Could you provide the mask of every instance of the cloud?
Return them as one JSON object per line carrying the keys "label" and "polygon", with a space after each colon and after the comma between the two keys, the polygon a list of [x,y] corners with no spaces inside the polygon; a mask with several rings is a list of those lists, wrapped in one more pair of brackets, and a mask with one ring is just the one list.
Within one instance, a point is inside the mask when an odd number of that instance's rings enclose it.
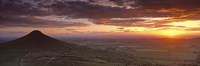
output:
{"label": "cloud", "polygon": [[98,19],[100,20],[94,19],[90,21],[96,24],[111,25],[115,26],[128,27],[143,27],[154,28],[161,27],[162,25],[162,27],[166,24],[171,22],[175,20],[173,20],[170,18],[165,17],[167,18],[159,18],[161,17],[153,18],[146,18],[142,17],[140,18],[119,18],[105,19]]}
{"label": "cloud", "polygon": [[110,25],[119,26],[128,27],[135,26],[135,23],[144,21],[146,21],[142,19],[138,19],[124,20],[119,20],[105,19],[93,19],[90,21],[96,24]]}
{"label": "cloud", "polygon": [[124,5],[125,0],[109,0],[117,4],[118,5]]}
{"label": "cloud", "polygon": [[31,16],[11,16],[13,17],[7,16],[9,17],[5,16],[4,17],[0,17],[0,26],[3,27],[46,27],[44,28],[51,27],[55,27],[59,28],[64,27],[74,26],[81,27],[88,26],[88,24],[77,22],[72,22],[68,23],[70,22],[57,21],[49,20],[41,19],[37,17]]}
{"label": "cloud", "polygon": [[196,28],[188,28],[184,30],[191,31],[200,31],[200,27]]}
{"label": "cloud", "polygon": [[158,26],[154,26],[154,28],[164,28],[162,27],[167,28],[165,27],[172,28],[187,28],[184,26],[180,26],[168,25],[156,25]]}
{"label": "cloud", "polygon": [[64,29],[67,31],[73,31],[77,29],[67,28],[69,29]]}
{"label": "cloud", "polygon": [[118,27],[120,28],[115,28],[121,30],[126,29],[122,27]]}
{"label": "cloud", "polygon": [[[198,19],[199,21],[199,17],[198,17],[200,12],[199,9],[200,11],[199,7],[200,8],[199,4],[200,0],[134,0],[135,2],[136,3],[131,6],[135,7],[134,6],[145,11],[155,11],[151,13],[155,13],[157,15],[163,16],[167,16],[176,17],[178,19],[188,19],[192,20],[196,19],[194,20]],[[159,14],[160,13],[162,14]]]}
{"label": "cloud", "polygon": [[[64,0],[58,1],[52,0],[45,2],[47,1],[39,1],[33,3],[29,3],[18,0],[17,0],[13,2],[8,2],[4,3],[1,7],[1,14],[7,13],[11,14],[26,15],[35,15],[40,16],[45,15],[56,15],[60,16],[65,15],[75,18],[91,18],[95,19],[104,18],[114,18],[116,17],[121,18],[140,17],[174,17],[182,16],[183,14],[183,13],[187,15],[188,12],[183,9],[180,9],[181,7],[182,6],[186,8],[188,8],[184,6],[187,5],[191,6],[191,9],[195,8],[195,10],[198,6],[195,7],[196,4],[192,5],[189,1],[189,4],[187,1],[189,0],[184,0],[185,4],[182,4],[178,5],[173,5],[173,3],[177,3],[181,1],[179,0],[175,0],[171,1],[167,0],[163,1],[157,0],[152,1],[150,0],[134,0],[135,1],[134,6],[132,6],[132,8],[136,8],[134,9],[126,9],[131,6],[124,5],[120,5],[124,7],[114,7],[111,4],[110,6],[100,5],[100,3],[95,0],[92,1],[94,2],[80,0],[76,0],[72,1]],[[112,2],[116,3],[121,4],[129,2],[133,2],[133,0],[110,0]],[[191,2],[193,3],[194,2],[199,2],[195,0]],[[34,5],[34,3],[38,4],[36,5]],[[168,5],[171,5],[169,8]],[[101,2],[105,2],[107,1],[103,1]],[[16,4],[19,3],[21,4]]]}
{"label": "cloud", "polygon": [[[36,18],[37,17],[41,17],[54,15],[62,17],[63,16],[67,16],[70,18],[78,19],[81,18],[97,19],[102,18],[109,18],[114,17],[118,15],[119,17],[120,13],[125,13],[123,8],[114,7],[104,6],[96,4],[91,4],[90,2],[84,1],[53,1],[55,0],[49,1],[40,1],[32,2],[31,0],[27,0],[31,2],[26,2],[22,0],[1,0],[0,11],[0,18],[1,26],[6,27],[21,27],[51,27],[50,25],[52,25],[52,27],[76,26],[86,26],[86,24],[82,23],[84,22],[78,23],[77,22],[72,24],[69,22],[65,22],[70,24],[57,23],[60,21],[57,19],[58,21],[50,19],[46,19]],[[23,16],[30,16],[28,17],[21,17]],[[68,18],[64,19],[67,20],[67,19]],[[47,25],[44,25],[45,24]]]}
{"label": "cloud", "polygon": [[200,8],[199,3],[200,1],[198,0],[135,0],[136,4],[137,5],[141,7],[141,8],[148,9],[166,9],[173,8],[184,9],[191,10],[195,9]]}
{"label": "cloud", "polygon": [[112,7],[99,5],[97,4],[92,4],[88,2],[75,1],[72,1],[68,2],[57,2],[53,4],[47,6],[49,7],[49,8],[53,10],[53,12],[57,15],[67,15],[71,17],[78,18],[98,18],[96,19],[101,18],[111,18],[116,16],[120,16],[118,15],[125,13],[125,10],[122,8]]}
{"label": "cloud", "polygon": [[[185,18],[182,16],[189,16],[187,17],[197,14],[199,14],[199,11],[200,6],[198,6],[199,0],[152,0],[117,0],[101,1],[104,2],[110,2],[110,1],[122,6],[124,7],[113,7],[114,5],[107,6],[105,5],[100,5],[100,2],[96,0],[53,0],[45,1],[47,0],[41,1],[43,0],[37,0],[34,2],[30,2],[30,3],[19,0],[9,0],[6,2],[2,2],[2,4],[0,8],[1,10],[1,14],[7,15],[4,13],[7,13],[11,15],[32,15],[41,16],[46,15],[44,16],[51,15],[56,15],[60,16],[65,15],[75,18],[90,18],[94,19],[105,18],[117,18],[115,17],[121,18],[140,17],[178,17]],[[122,5],[123,3],[133,2],[135,3],[130,4]],[[130,7],[135,9],[128,9],[126,8],[131,8]],[[197,15],[196,18],[198,18],[199,15]],[[7,0],[3,0],[1,1],[5,1]],[[27,0],[30,1],[32,0]],[[129,5],[131,6],[126,6]]]}
{"label": "cloud", "polygon": [[[69,19],[68,18],[78,19],[87,19],[91,22],[95,24],[114,25],[114,26],[133,27],[171,27],[169,26],[164,25],[165,23],[180,20],[200,20],[199,18],[200,8],[199,4],[200,0],[105,0],[100,2],[97,0],[0,0],[0,27],[12,26],[31,27],[57,27],[78,26],[88,26],[87,21],[86,22],[83,20],[83,22],[79,20],[75,20],[81,22],[73,22]],[[117,20],[113,20],[113,18],[117,18],[121,19],[128,18],[144,18],[146,17],[150,17],[155,18],[160,17],[164,18],[168,17],[172,17],[172,18],[165,20],[157,20],[139,19]],[[45,15],[46,16],[50,16],[54,14],[56,18],[46,19]],[[103,5],[101,4],[105,2],[111,2],[115,3],[115,5],[111,4]],[[114,7],[116,4],[123,7]],[[56,17],[59,16],[64,19],[63,20]],[[28,17],[21,17],[23,16],[30,16]],[[128,8],[132,8],[133,9],[128,9]]]}
{"label": "cloud", "polygon": [[44,11],[37,7],[33,7],[35,6],[33,4],[24,2],[20,0],[1,0],[0,5],[1,3],[0,8],[0,14],[1,16],[8,15],[36,15],[34,16],[48,15],[48,12]]}

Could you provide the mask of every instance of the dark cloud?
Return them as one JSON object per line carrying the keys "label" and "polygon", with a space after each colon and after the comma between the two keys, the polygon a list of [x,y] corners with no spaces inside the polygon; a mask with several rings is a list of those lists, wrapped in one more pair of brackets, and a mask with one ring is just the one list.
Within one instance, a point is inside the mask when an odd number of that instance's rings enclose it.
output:
{"label": "dark cloud", "polygon": [[199,0],[152,0],[108,0],[120,5],[121,3],[121,5],[125,3],[134,1],[133,7],[136,9],[127,9],[125,8],[126,6],[119,8],[121,7],[117,7],[105,6],[101,5],[92,3],[90,2],[96,2],[97,4],[96,0],[87,0],[89,1],[76,0],[35,0],[35,2],[37,5],[37,6],[32,3],[22,2],[24,1],[18,0],[1,0],[1,5],[0,9],[1,9],[0,14],[5,14],[5,13],[9,14],[28,15],[36,15],[38,16],[43,15],[47,16],[45,15],[65,15],[70,16],[76,18],[112,18],[116,17],[120,18],[135,17],[171,17],[177,17],[181,16],[185,14],[191,14],[191,10],[194,15],[193,11],[194,12],[199,10],[195,10],[200,8],[199,4]]}
{"label": "dark cloud", "polygon": [[120,28],[115,28],[121,30],[126,29],[122,27],[118,27]]}
{"label": "dark cloud", "polygon": [[77,18],[111,18],[117,16],[119,16],[121,14],[126,13],[124,9],[120,8],[114,7],[103,6],[95,4],[91,4],[88,2],[75,1],[72,1],[68,2],[57,2],[53,4],[47,6],[49,7],[49,8],[53,10],[53,12],[57,15],[66,15]]}
{"label": "dark cloud", "polygon": [[72,31],[70,32],[74,34],[75,33],[81,34],[86,32],[76,31]]}
{"label": "dark cloud", "polygon": [[[195,20],[199,20],[199,17],[198,17],[200,13],[199,11],[200,9],[198,8],[200,8],[199,4],[200,0],[133,0],[136,2],[131,6],[136,7],[138,8],[136,9],[143,9],[144,11],[142,12],[147,11],[153,11],[150,13],[154,13],[155,15],[162,16],[176,17],[178,19],[186,19]],[[145,15],[147,14],[143,14]],[[150,14],[149,16],[151,16]]]}
{"label": "dark cloud", "polygon": [[[56,15],[60,15],[58,16],[66,15],[75,18],[108,18],[117,17],[115,16],[121,17],[122,15],[126,15],[126,11],[127,12],[125,8],[114,7],[98,5],[99,4],[93,4],[89,2],[85,1],[77,1],[59,0],[61,1],[56,0],[52,0],[48,1],[44,0],[37,0],[33,3],[24,2],[20,0],[5,0],[5,2],[1,3],[0,12],[1,17],[3,15],[24,15],[39,16]],[[35,4],[37,5],[34,5]]]}
{"label": "dark cloud", "polygon": [[68,31],[75,31],[77,29],[73,29],[69,28],[64,30]]}
{"label": "dark cloud", "polygon": [[[72,17],[79,18],[89,18],[94,19],[111,18],[122,18],[139,17],[162,17],[177,16],[175,15],[180,16],[173,12],[174,13],[170,13],[158,12],[154,10],[135,9],[126,9],[125,6],[120,8],[120,7],[103,6],[101,5],[96,4],[92,4],[88,2],[74,1],[70,2],[59,2],[54,4],[49,7],[52,8],[53,8],[54,12],[58,15],[68,15]],[[116,1],[118,0],[114,0],[112,1]]]}
{"label": "dark cloud", "polygon": [[[77,1],[79,0],[73,1],[68,1],[62,0],[64,1],[55,1],[51,4],[45,5],[47,4],[43,3],[43,7],[46,8],[48,8],[51,14],[58,15],[67,15],[74,18],[90,18],[95,19],[110,18],[114,18],[116,17],[121,18],[140,17],[176,17],[180,19],[182,19],[194,17],[190,15],[193,14],[199,14],[200,12],[196,12],[199,11],[200,6],[198,6],[199,0],[152,0],[154,1],[150,0],[108,0],[115,3],[118,5],[123,6],[125,7],[117,7],[105,6],[97,4],[92,3],[89,1]],[[132,7],[136,9],[129,9],[125,8],[128,7],[122,4],[129,2],[134,2],[132,1],[136,2],[132,4]],[[94,2],[98,3],[96,1],[96,0],[91,1]],[[186,17],[180,17],[182,16],[186,16]],[[187,16],[185,15],[189,15]]]}
{"label": "dark cloud", "polygon": [[117,4],[118,5],[123,5],[125,1],[126,0],[109,0]]}
{"label": "dark cloud", "polygon": [[0,17],[1,22],[0,20],[0,26],[3,27],[59,27],[57,28],[62,27],[74,26],[81,27],[88,26],[88,24],[82,23],[77,23],[77,22],[75,23],[61,22],[60,21],[46,20],[30,16],[14,16],[10,17],[10,16],[7,17],[3,16],[5,17]]}
{"label": "dark cloud", "polygon": [[153,27],[156,28],[168,27],[172,28],[172,27],[185,28],[187,27],[183,26],[180,26],[168,25],[157,25]]}
{"label": "dark cloud", "polygon": [[[123,26],[128,27],[132,26],[153,27],[164,27],[163,24],[164,24],[171,21],[148,21],[152,23],[151,24],[146,22],[146,20],[137,19],[131,20],[111,20],[111,18],[130,18],[151,17],[174,17],[173,20],[184,20],[189,19],[194,20],[199,20],[200,8],[199,4],[200,0],[109,0],[106,2],[113,2],[118,5],[121,6],[125,6],[123,7],[115,7],[102,5],[98,4],[94,4],[94,3],[98,3],[97,0],[89,0],[85,1],[81,0],[33,0],[33,2],[32,3],[31,0],[26,0],[31,2],[24,2],[26,1],[24,0],[0,0],[0,27],[11,26],[19,26],[30,27],[28,26],[37,27],[50,27],[50,25],[56,27],[77,26],[84,26],[87,24],[81,23],[73,23],[65,24],[54,21],[35,18],[33,17],[40,16],[48,16],[52,15],[61,16],[67,16],[71,18],[87,18],[92,20],[90,21],[96,24],[103,24],[108,25]],[[134,2],[132,1],[136,2],[128,6],[131,7],[131,6],[135,9],[127,9],[125,5],[125,3],[130,2]],[[21,17],[23,16],[31,16],[29,17]]]}
{"label": "dark cloud", "polygon": [[38,16],[49,16],[54,14],[50,11],[48,10],[51,8],[48,9],[44,7],[37,7],[31,3],[25,2],[21,0],[0,0],[1,1],[0,4],[0,27],[60,27],[77,26],[81,27],[86,26],[88,26],[88,24],[82,23],[71,23],[65,22],[65,23],[57,21],[47,20],[36,18]]}
{"label": "dark cloud", "polygon": [[[33,3],[22,2],[19,0],[17,0],[13,2],[13,0],[9,0],[8,2],[4,3],[4,4],[1,8],[1,14],[5,14],[6,13],[10,14],[31,15],[51,15],[65,15],[76,18],[97,18],[95,19],[104,18],[112,18],[116,17],[120,18],[135,17],[155,17],[178,16],[182,15],[181,13],[177,13],[177,11],[176,10],[168,9],[166,9],[172,11],[170,12],[159,12],[158,9],[161,9],[168,8],[169,3],[171,3],[171,1],[168,3],[169,0],[162,1],[158,0],[151,1],[149,0],[136,0],[136,4],[133,4],[138,6],[132,6],[137,8],[135,9],[126,9],[124,5],[124,8],[117,7],[105,6],[97,4],[94,4],[89,1],[78,1],[59,0],[61,1],[55,0],[47,0],[49,1],[43,0],[36,1],[39,7],[34,7]],[[132,1],[134,0],[109,0],[111,1],[120,4],[121,2],[121,4]],[[169,7],[174,8],[179,8],[175,6],[177,5],[172,5]],[[180,0],[173,0],[172,3],[179,1]],[[191,7],[196,5],[188,4],[192,6]],[[93,0],[93,2],[96,2],[96,0]],[[162,4],[162,3],[166,3],[167,4]],[[195,8],[194,6],[193,8]],[[185,0],[184,1],[185,3]],[[140,9],[141,8],[143,9]]]}
{"label": "dark cloud", "polygon": [[94,0],[88,0],[88,2],[97,2]]}
{"label": "dark cloud", "polygon": [[111,1],[120,6],[123,6],[125,3],[130,2],[134,2],[134,0],[108,0]]}
{"label": "dark cloud", "polygon": [[121,30],[124,32],[136,32],[130,29],[128,29],[126,30]]}
{"label": "dark cloud", "polygon": [[167,8],[165,9],[171,8],[186,9],[193,9],[200,8],[199,4],[200,0],[135,0],[136,4],[137,5],[145,9],[164,9]]}
{"label": "dark cloud", "polygon": [[38,15],[36,16],[44,15],[48,15],[48,12],[44,11],[39,8],[33,6],[33,4],[24,2],[20,0],[1,0],[0,10],[0,14],[1,16],[8,15]]}

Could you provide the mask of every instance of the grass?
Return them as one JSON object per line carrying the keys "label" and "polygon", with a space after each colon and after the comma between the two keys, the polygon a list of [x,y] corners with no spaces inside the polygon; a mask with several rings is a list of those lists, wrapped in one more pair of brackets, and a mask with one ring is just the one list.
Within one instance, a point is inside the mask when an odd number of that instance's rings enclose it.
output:
{"label": "grass", "polygon": [[17,66],[20,56],[21,58],[25,53],[26,55],[26,51],[10,50],[6,51],[0,51],[0,59],[1,57],[0,62],[0,66]]}
{"label": "grass", "polygon": [[[128,47],[111,46],[107,45],[108,46],[104,45],[96,45],[98,46],[93,45],[95,46],[91,46],[89,47],[95,48],[111,51],[121,52],[125,52],[128,53],[133,54],[133,57],[135,57],[135,60],[141,60],[143,62],[152,63],[156,63],[168,66],[178,66],[184,64],[189,64],[194,63],[196,58],[199,55],[193,52],[198,50],[191,48],[184,48],[184,49],[182,48],[170,49],[170,53],[169,50],[165,48],[166,49],[158,48],[151,48],[139,47],[141,48],[136,47],[132,47],[126,46]],[[151,51],[155,49],[158,50],[163,50],[161,51]],[[144,51],[136,51],[138,50],[142,50],[145,49]],[[149,52],[148,50],[149,48]]]}

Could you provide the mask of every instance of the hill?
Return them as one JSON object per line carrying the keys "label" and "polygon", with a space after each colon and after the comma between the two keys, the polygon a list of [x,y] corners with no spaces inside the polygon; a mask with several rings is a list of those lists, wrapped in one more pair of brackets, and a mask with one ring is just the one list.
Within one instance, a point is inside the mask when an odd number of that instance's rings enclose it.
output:
{"label": "hill", "polygon": [[96,49],[92,49],[87,47],[74,44],[66,43],[63,42],[48,36],[37,30],[36,30],[18,39],[1,44],[0,45],[0,66],[123,66],[132,65],[130,66],[146,64],[148,63],[139,60],[131,54],[121,52],[109,51],[105,51]]}

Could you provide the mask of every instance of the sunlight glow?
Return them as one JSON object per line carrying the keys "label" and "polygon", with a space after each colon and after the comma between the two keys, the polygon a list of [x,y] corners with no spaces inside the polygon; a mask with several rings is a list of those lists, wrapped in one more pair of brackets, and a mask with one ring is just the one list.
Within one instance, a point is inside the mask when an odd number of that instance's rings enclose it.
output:
{"label": "sunlight glow", "polygon": [[184,33],[184,31],[178,30],[162,30],[160,33],[165,36],[172,38],[176,38],[179,34],[180,35]]}
{"label": "sunlight glow", "polygon": [[167,24],[170,25],[179,26],[190,27],[188,28],[195,27],[199,27],[200,21],[199,23],[200,20],[186,20],[188,21],[178,22],[174,22]]}

